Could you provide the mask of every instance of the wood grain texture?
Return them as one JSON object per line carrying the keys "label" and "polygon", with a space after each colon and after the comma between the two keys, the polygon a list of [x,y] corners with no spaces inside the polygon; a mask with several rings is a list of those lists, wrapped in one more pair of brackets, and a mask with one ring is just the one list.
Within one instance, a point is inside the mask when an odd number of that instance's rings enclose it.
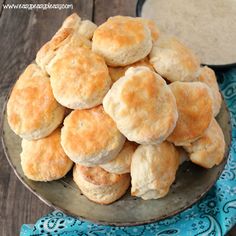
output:
{"label": "wood grain texture", "polygon": [[[22,71],[35,57],[37,51],[56,31],[61,24],[65,17],[73,12],[78,12],[82,18],[92,19],[93,0],[78,0],[69,2],[73,4],[74,10],[34,10],[30,11],[26,10],[11,10],[3,9],[0,20],[0,50],[1,54],[0,61],[0,108],[2,109],[4,99],[9,89]],[[3,236],[19,235],[21,225],[24,223],[33,223],[43,215],[47,214],[51,209],[42,202],[21,184],[10,167],[4,155],[2,146],[0,143],[0,235]],[[47,3],[47,0],[31,1],[31,3]],[[67,1],[58,0],[56,3],[67,3]],[[6,4],[11,3],[16,3],[16,1],[10,1],[6,0]],[[21,0],[20,3],[29,3],[29,1]],[[0,0],[0,10],[3,2],[4,1]]]}
{"label": "wood grain texture", "polygon": [[0,0],[0,18],[3,10],[3,4],[4,4],[6,0]]}
{"label": "wood grain texture", "polygon": [[98,24],[99,24],[103,23],[106,19],[110,17],[110,16],[119,15],[135,16],[136,0],[112,0],[114,1],[108,0],[93,0],[95,1],[94,12],[94,17],[93,15],[94,21]]}

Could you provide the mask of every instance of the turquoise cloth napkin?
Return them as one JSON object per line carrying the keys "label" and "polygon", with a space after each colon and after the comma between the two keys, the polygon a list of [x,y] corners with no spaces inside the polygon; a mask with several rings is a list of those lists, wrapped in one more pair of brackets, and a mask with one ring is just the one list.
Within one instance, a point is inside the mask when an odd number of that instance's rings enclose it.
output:
{"label": "turquoise cloth napkin", "polygon": [[41,235],[78,236],[76,235],[85,236],[115,235],[140,236],[149,236],[153,235],[160,236],[194,236],[200,235],[203,236],[218,236],[225,235],[228,230],[236,224],[236,68],[217,72],[217,76],[219,84],[231,114],[231,119],[233,128],[232,133],[233,138],[228,161],[222,174],[214,186],[204,198],[190,208],[173,217],[155,223],[132,227],[115,227],[99,225],[85,221],[81,221],[75,218],[70,217],[59,211],[55,211],[38,220],[35,225],[23,225],[21,231],[20,236]]}

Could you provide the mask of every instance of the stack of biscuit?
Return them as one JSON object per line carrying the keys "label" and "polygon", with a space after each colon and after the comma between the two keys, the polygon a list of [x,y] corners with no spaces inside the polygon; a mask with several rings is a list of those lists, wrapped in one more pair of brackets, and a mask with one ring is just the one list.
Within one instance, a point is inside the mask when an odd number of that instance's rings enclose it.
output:
{"label": "stack of biscuit", "polygon": [[171,185],[175,179],[177,170],[183,160],[182,153],[187,152],[189,161],[206,168],[210,168],[221,163],[224,157],[225,145],[223,132],[214,117],[218,114],[221,106],[221,97],[214,72],[208,67],[201,67],[197,57],[177,39],[160,33],[154,22],[145,19],[120,16],[111,17],[99,27],[87,20],[83,20],[75,13],[66,19],[51,40],[38,51],[35,61],[26,68],[14,86],[7,105],[8,122],[12,130],[22,138],[21,164],[25,175],[30,179],[36,181],[51,181],[64,177],[75,163],[73,170],[74,181],[85,196],[92,201],[102,204],[110,204],[124,195],[131,184],[131,195],[146,199],[158,199],[168,194]]}

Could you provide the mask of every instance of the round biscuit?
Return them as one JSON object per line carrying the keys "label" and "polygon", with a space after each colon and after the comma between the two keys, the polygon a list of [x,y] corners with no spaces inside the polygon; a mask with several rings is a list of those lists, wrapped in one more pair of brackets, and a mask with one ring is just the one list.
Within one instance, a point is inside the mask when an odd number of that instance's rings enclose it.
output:
{"label": "round biscuit", "polygon": [[113,66],[123,66],[131,64],[144,58],[150,53],[152,46],[152,42],[151,33],[147,25],[138,19],[130,17],[124,16],[114,16],[116,17],[111,17],[104,23],[97,28],[94,33],[92,43],[92,50],[103,57],[108,65]]}
{"label": "round biscuit", "polygon": [[123,146],[125,141],[125,137],[121,134],[117,128],[115,123],[104,111],[102,105],[94,108],[86,110],[77,110],[73,111],[65,118],[61,136],[61,143],[66,153],[74,162],[79,163],[86,166],[93,166],[105,163],[115,158]]}
{"label": "round biscuit", "polygon": [[158,73],[166,79],[171,82],[178,81],[192,81],[196,80],[199,73],[200,64],[198,58],[194,55],[192,51],[175,38],[166,36],[161,36],[155,43],[150,54],[150,62],[153,66],[157,73]]}
{"label": "round biscuit", "polygon": [[85,47],[79,47],[73,48],[68,46],[67,48],[60,50],[47,67],[47,70],[50,76],[51,85],[53,90],[53,93],[57,101],[64,106],[73,109],[86,109],[94,107],[102,103],[103,98],[109,89],[111,84],[111,79],[109,75],[108,69],[103,58],[97,55],[89,49]]}
{"label": "round biscuit", "polygon": [[156,145],[141,145],[138,147],[133,155],[131,165],[131,195],[140,197],[145,200],[152,199],[157,199],[163,197],[168,194],[170,186],[174,182],[177,170],[179,166],[180,162],[179,154],[177,150],[174,145],[170,143],[165,141],[160,144]]}
{"label": "round biscuit", "polygon": [[142,144],[155,144],[160,143],[168,137],[175,127],[178,116],[175,98],[169,87],[167,85],[164,79],[146,67],[137,67],[135,68],[130,68],[125,72],[125,76],[116,81],[106,95],[103,101],[104,110],[111,116],[116,123],[118,128],[129,140]]}
{"label": "round biscuit", "polygon": [[28,141],[23,139],[22,142],[21,164],[24,173],[26,177],[32,180],[37,181],[50,181],[59,179],[65,176],[72,167],[73,163],[66,155],[61,146],[60,141],[60,129],[56,129],[53,133],[46,137],[39,140]]}
{"label": "round biscuit", "polygon": [[203,136],[194,142],[189,145],[184,147],[187,152],[189,153],[190,159],[192,162],[205,168],[211,168],[215,165],[219,165],[222,161],[224,157],[225,149],[225,143],[223,131],[221,129],[219,125],[215,119],[213,119],[209,127],[205,132]]}
{"label": "round biscuit", "polygon": [[181,82],[177,81],[169,85],[176,99],[177,107],[179,115],[178,121],[174,130],[167,140],[173,143],[178,146],[187,145],[202,136],[207,128],[208,128],[213,117],[213,113],[212,98],[211,92],[208,86],[201,82]]}
{"label": "round biscuit", "polygon": [[8,122],[11,128],[16,134],[25,139],[29,140],[42,138],[48,135],[60,125],[64,117],[65,108],[60,105],[55,99],[53,95],[50,83],[49,77],[35,64],[30,64],[21,75],[17,81],[12,91],[9,99],[7,105],[7,114]]}
{"label": "round biscuit", "polygon": [[77,164],[76,164],[73,171],[73,178],[75,182],[84,195],[90,200],[100,204],[109,204],[115,201],[124,195],[130,185],[130,174],[124,174],[120,175],[107,172],[100,167],[87,167]]}

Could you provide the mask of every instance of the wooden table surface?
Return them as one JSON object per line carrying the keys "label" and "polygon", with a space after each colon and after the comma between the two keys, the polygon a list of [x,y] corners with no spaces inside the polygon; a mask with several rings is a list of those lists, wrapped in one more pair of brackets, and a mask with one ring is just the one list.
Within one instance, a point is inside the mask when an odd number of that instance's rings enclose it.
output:
{"label": "wooden table surface", "polygon": [[[90,19],[99,24],[105,21],[109,16],[121,14],[135,16],[135,10],[136,0],[73,0],[68,1],[64,0],[50,1],[52,3],[73,3],[73,10],[15,10],[3,9],[3,4],[14,3],[48,3],[48,0],[29,1],[23,0],[19,1],[5,0],[0,0],[0,108],[2,109],[4,99],[10,88],[20,73],[35,57],[37,50],[54,34],[61,24],[65,17],[73,12],[77,12],[83,19]],[[24,223],[33,223],[39,218],[52,210],[42,202],[28,190],[23,185],[17,178],[7,162],[1,144],[0,145],[0,235],[3,236],[19,235],[21,225]]]}

